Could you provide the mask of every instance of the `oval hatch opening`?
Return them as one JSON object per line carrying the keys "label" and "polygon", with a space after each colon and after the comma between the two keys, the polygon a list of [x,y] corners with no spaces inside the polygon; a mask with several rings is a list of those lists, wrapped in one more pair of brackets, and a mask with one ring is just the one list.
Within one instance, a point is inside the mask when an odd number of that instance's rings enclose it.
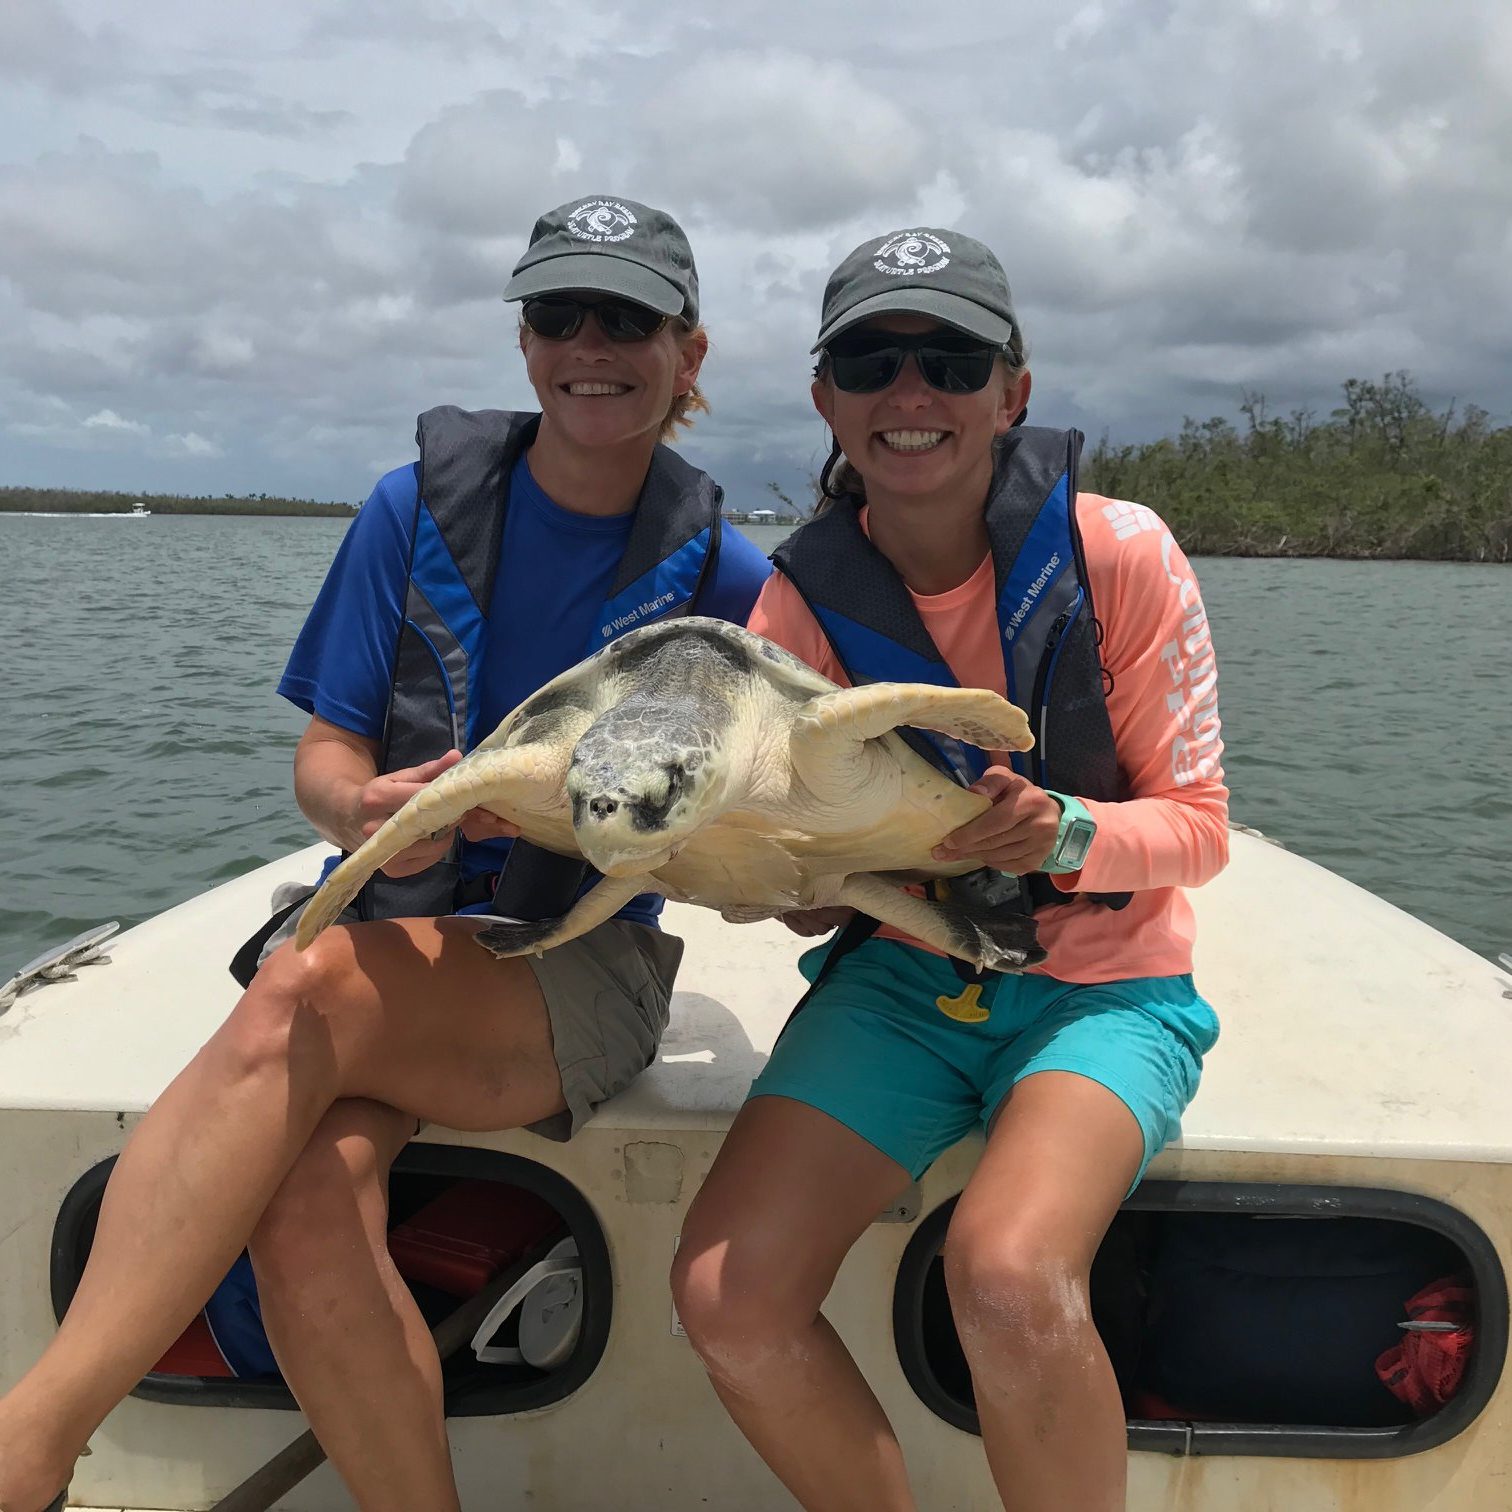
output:
{"label": "oval hatch opening", "polygon": [[[522,1157],[487,1150],[413,1142],[396,1159],[390,1183],[390,1251],[432,1329],[449,1318],[466,1323],[460,1311],[481,1285],[499,1283],[507,1271],[522,1304],[512,1307],[486,1343],[487,1362],[474,1357],[471,1326],[459,1348],[443,1361],[448,1416],[501,1415],[539,1408],[572,1394],[595,1370],[608,1339],[613,1291],[607,1243],[600,1224],[580,1192],[556,1172]],[[212,1301],[132,1393],[143,1399],[193,1405],[298,1409],[270,1357],[258,1321],[245,1256]],[[54,1231],[51,1280],[54,1311],[62,1319],[88,1256],[112,1159],[94,1166],[73,1187],[61,1207]]]}
{"label": "oval hatch opening", "polygon": [[[1445,1443],[1477,1417],[1497,1385],[1507,1352],[1508,1304],[1506,1278],[1488,1236],[1464,1215],[1432,1199],[1385,1190],[1155,1181],[1145,1183],[1118,1214],[1099,1251],[1092,1273],[1092,1316],[1112,1360],[1128,1416],[1130,1447],[1175,1453],[1382,1458],[1415,1453]],[[923,1219],[900,1264],[894,1295],[894,1333],[902,1369],[919,1398],[937,1415],[967,1432],[979,1432],[970,1374],[955,1330],[941,1256],[954,1198]],[[1456,1355],[1457,1387],[1443,1402],[1424,1392],[1450,1354]]]}

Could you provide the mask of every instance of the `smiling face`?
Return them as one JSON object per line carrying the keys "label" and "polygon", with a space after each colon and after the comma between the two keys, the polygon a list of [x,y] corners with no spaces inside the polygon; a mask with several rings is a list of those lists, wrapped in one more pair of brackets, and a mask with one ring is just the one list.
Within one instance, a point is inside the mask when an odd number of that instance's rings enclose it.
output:
{"label": "smiling face", "polygon": [[[931,386],[910,354],[892,384],[875,393],[848,393],[836,387],[827,369],[813,384],[813,400],[846,456],[861,477],[872,508],[916,507],[938,500],[981,502],[992,477],[992,441],[1007,432],[1027,402],[1031,380],[1026,370],[1010,383],[1002,361],[996,363],[986,386],[975,393],[950,393]],[[925,316],[893,312],[853,329],[915,336],[937,331],[955,341],[960,335]]]}
{"label": "smiling face", "polygon": [[[569,443],[588,448],[612,447],[657,440],[674,397],[693,388],[708,346],[702,330],[690,332],[674,319],[645,341],[611,342],[595,317],[588,316],[573,336],[563,340],[546,339],[522,328],[520,339],[530,381],[536,393],[547,425]],[[605,296],[586,292],[570,296],[591,304]]]}

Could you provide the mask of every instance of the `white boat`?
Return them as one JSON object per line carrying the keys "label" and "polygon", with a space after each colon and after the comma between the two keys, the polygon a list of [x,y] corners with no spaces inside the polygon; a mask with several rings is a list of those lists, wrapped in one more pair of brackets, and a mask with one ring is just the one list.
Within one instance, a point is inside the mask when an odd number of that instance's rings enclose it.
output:
{"label": "white boat", "polygon": [[[1296,1339],[1288,1405],[1265,1420],[1133,1419],[1130,1425],[1130,1512],[1492,1512],[1512,1501],[1512,1379],[1505,1373],[1512,1229],[1512,987],[1492,964],[1325,869],[1238,832],[1229,870],[1194,896],[1201,928],[1197,978],[1225,1023],[1179,1143],[1163,1152],[1113,1232],[1160,1231],[1167,1246],[1204,1212],[1326,1237],[1351,1215],[1412,1245],[1425,1236],[1450,1251],[1476,1287],[1475,1347],[1457,1395],[1430,1417],[1381,1424],[1339,1423],[1314,1399],[1325,1352]],[[570,1227],[581,1254],[582,1313],[574,1344],[553,1369],[491,1365],[458,1391],[451,1434],[464,1507],[583,1512],[761,1512],[793,1505],[726,1419],[674,1319],[665,1278],[683,1215],[797,994],[799,940],[777,925],[731,926],[709,911],[669,906],[667,921],[689,944],[660,1061],[564,1147],[519,1132],[482,1136],[428,1129],[397,1168],[413,1194],[464,1174],[543,1193]],[[237,995],[225,962],[262,916],[275,885],[315,874],[315,847],[199,896],[110,942],[111,961],[21,995],[0,1020],[0,1386],[7,1386],[44,1346],[85,1251],[103,1174],[137,1118],[227,1011]],[[943,1212],[976,1161],[981,1141],[968,1138],[942,1158],[907,1199],[874,1224],[845,1263],[826,1309],[890,1412],[929,1512],[974,1512],[996,1506],[936,1277]],[[297,1435],[303,1425],[274,1384],[153,1376],[106,1421],[74,1476],[74,1503],[97,1509],[206,1509]],[[1113,1327],[1150,1339],[1135,1246],[1104,1245]],[[327,1465],[276,1503],[295,1512],[334,1512],[351,1504]],[[1232,1360],[1231,1344],[1210,1335],[1214,1369]]]}
{"label": "white boat", "polygon": [[2,514],[20,518],[87,519],[135,519],[150,518],[153,512],[142,503],[138,502],[129,510],[97,511],[6,511]]}
{"label": "white boat", "polygon": [[133,501],[129,510],[94,511],[71,510],[63,511],[6,511],[6,513],[22,518],[110,519],[137,519],[150,518],[152,514],[145,501]]}

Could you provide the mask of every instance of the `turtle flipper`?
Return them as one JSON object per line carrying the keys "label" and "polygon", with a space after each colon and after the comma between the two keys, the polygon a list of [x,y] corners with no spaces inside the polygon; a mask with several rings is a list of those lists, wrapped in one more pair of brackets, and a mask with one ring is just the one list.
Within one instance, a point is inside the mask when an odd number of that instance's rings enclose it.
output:
{"label": "turtle flipper", "polygon": [[566,914],[557,918],[535,921],[495,918],[474,936],[476,942],[500,958],[543,952],[584,934],[610,918],[639,893],[659,890],[655,878],[649,874],[604,879],[582,896]]}
{"label": "turtle flipper", "polygon": [[931,901],[919,898],[874,875],[859,873],[847,877],[836,899],[979,968],[1011,972],[1021,971],[1046,959],[1046,953],[1038,944],[1036,924],[1028,915],[990,909],[959,900]]}
{"label": "turtle flipper", "polygon": [[302,950],[344,910],[368,879],[389,860],[419,840],[445,831],[472,809],[480,806],[511,820],[531,812],[539,812],[553,791],[560,791],[571,749],[534,744],[509,748],[476,750],[415,794],[360,847],[333,870],[302,912],[295,936],[296,949]]}
{"label": "turtle flipper", "polygon": [[982,689],[941,687],[929,684],[887,682],[840,690],[814,698],[794,720],[795,744],[829,739],[847,743],[879,737],[902,725],[934,730],[987,749],[1028,750],[1034,742],[1025,713],[998,694]]}

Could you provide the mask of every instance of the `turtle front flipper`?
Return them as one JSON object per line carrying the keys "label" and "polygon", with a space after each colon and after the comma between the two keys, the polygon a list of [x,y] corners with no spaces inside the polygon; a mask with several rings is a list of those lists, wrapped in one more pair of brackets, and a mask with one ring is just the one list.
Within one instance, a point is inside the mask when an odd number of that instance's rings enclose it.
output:
{"label": "turtle front flipper", "polygon": [[987,749],[1027,750],[1034,744],[1026,714],[1002,696],[984,689],[942,687],[929,684],[886,682],[835,691],[812,699],[793,721],[794,735],[809,745],[829,739],[843,744],[879,737],[902,725],[934,730]]}
{"label": "turtle front flipper", "polygon": [[846,878],[836,899],[976,967],[1009,972],[1021,971],[1046,959],[1046,952],[1039,946],[1035,921],[1025,914],[989,909],[959,900],[931,901],[920,898],[873,874],[857,873]]}
{"label": "turtle front flipper", "polygon": [[479,748],[419,791],[326,878],[301,915],[295,936],[296,949],[303,950],[346,908],[366,881],[386,863],[418,840],[444,832],[473,808],[485,808],[512,821],[526,813],[538,813],[561,787],[571,749],[535,743],[500,750]]}
{"label": "turtle front flipper", "polygon": [[496,957],[505,958],[532,953],[536,955],[584,934],[611,918],[634,897],[643,892],[659,890],[656,878],[648,873],[636,876],[604,879],[582,896],[566,914],[557,918],[534,921],[494,918],[473,937]]}

